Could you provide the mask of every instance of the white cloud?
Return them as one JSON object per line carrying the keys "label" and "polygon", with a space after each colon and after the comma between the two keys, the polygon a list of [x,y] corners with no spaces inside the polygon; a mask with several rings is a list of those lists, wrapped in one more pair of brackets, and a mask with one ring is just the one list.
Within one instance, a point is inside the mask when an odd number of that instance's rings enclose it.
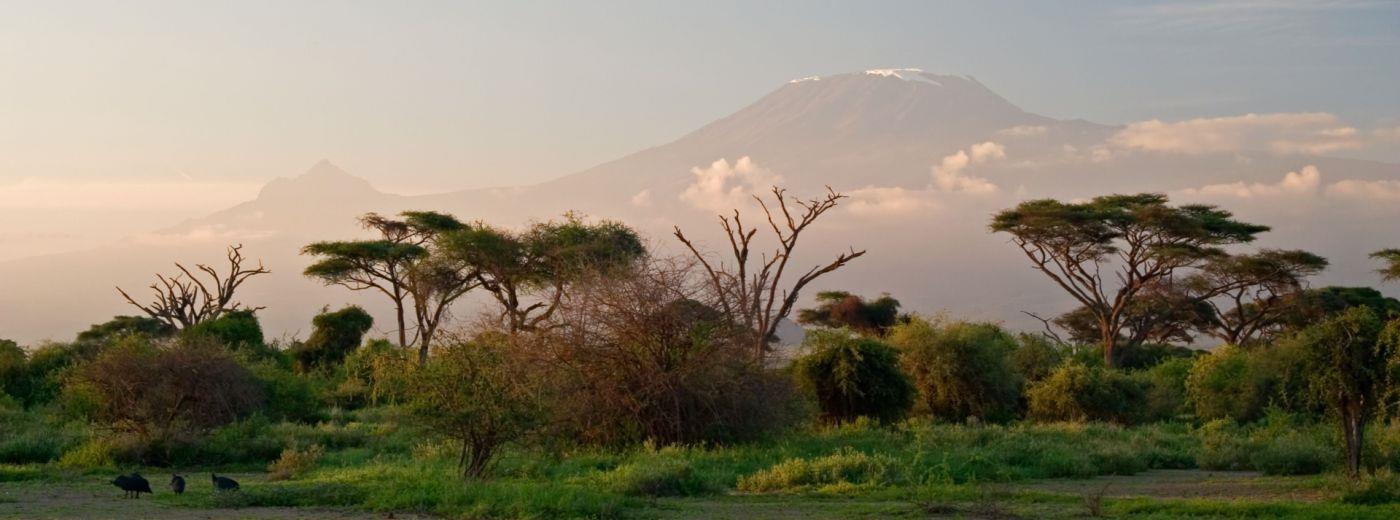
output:
{"label": "white cloud", "polygon": [[255,198],[261,185],[252,183],[168,181],[133,181],[127,182],[60,180],[25,178],[14,184],[0,185],[0,209],[37,210],[155,211],[212,211]]}
{"label": "white cloud", "polygon": [[199,226],[186,230],[167,232],[145,233],[133,237],[136,243],[144,245],[178,245],[194,243],[230,243],[268,238],[275,235],[275,231],[237,228],[232,228],[219,224]]}
{"label": "white cloud", "polygon": [[638,207],[652,207],[652,199],[650,189],[643,189],[630,198],[631,204]]}
{"label": "white cloud", "polygon": [[913,190],[897,187],[883,187],[869,186],[846,193],[851,198],[845,205],[847,210],[852,214],[863,217],[876,216],[906,216],[930,209],[935,206],[930,192],[923,190]]}
{"label": "white cloud", "polygon": [[680,194],[680,199],[697,208],[720,212],[727,212],[750,202],[753,195],[781,183],[782,178],[772,172],[757,166],[748,156],[743,156],[732,165],[725,159],[717,160],[707,168],[693,167],[691,172],[695,177],[691,184]]}
{"label": "white cloud", "polygon": [[1275,197],[1280,196],[1302,196],[1315,194],[1321,184],[1321,175],[1318,169],[1312,165],[1308,165],[1296,172],[1288,172],[1279,183],[1250,183],[1240,182],[1208,185],[1200,188],[1182,190],[1185,195],[1224,196],[1243,198]]}
{"label": "white cloud", "polygon": [[1328,186],[1326,191],[1329,196],[1344,198],[1369,200],[1389,202],[1400,202],[1400,181],[1392,180],[1377,180],[1373,181],[1355,180],[1343,180]]}
{"label": "white cloud", "polygon": [[1283,154],[1301,154],[1314,155],[1361,148],[1367,144],[1354,127],[1343,124],[1335,115],[1324,113],[1274,113],[1211,118],[1201,118],[1171,123],[1155,120],[1132,123],[1111,137],[1108,142],[1112,146],[1123,149],[1192,154],[1265,150]]}
{"label": "white cloud", "polygon": [[1020,125],[1000,130],[996,134],[1001,136],[1016,137],[1031,137],[1044,135],[1048,130],[1047,126],[1039,125]]}
{"label": "white cloud", "polygon": [[998,187],[986,179],[969,175],[964,172],[970,165],[979,164],[1006,158],[1004,147],[994,142],[989,141],[971,146],[968,150],[962,150],[944,157],[939,165],[933,167],[933,183],[932,188],[936,191],[946,192],[991,193],[998,191]]}

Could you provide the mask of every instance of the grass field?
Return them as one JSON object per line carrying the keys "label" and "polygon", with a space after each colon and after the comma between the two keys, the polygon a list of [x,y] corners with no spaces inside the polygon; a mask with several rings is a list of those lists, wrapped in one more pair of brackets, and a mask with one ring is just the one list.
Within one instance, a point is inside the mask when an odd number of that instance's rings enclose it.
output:
{"label": "grass field", "polygon": [[[457,477],[452,447],[398,434],[389,413],[371,413],[359,420],[309,427],[295,435],[329,448],[277,481],[261,466],[243,462],[175,470],[189,478],[189,491],[179,497],[165,488],[170,468],[139,468],[156,490],[155,496],[130,501],[106,481],[132,468],[72,468],[56,463],[0,466],[0,518],[414,518],[418,516],[461,518],[1048,518],[1119,517],[1170,518],[1400,518],[1400,505],[1392,505],[1396,487],[1387,470],[1359,485],[1328,472],[1302,476],[1274,476],[1254,472],[1199,469],[1207,449],[1201,429],[1175,424],[1134,427],[1071,424],[988,426],[945,425],[911,422],[889,428],[863,424],[798,431],[763,442],[729,447],[640,447],[623,450],[553,448],[510,451],[498,462],[489,481],[468,483]],[[243,484],[240,492],[214,493],[208,472],[228,473]],[[291,435],[276,425],[258,431],[262,436]]]}

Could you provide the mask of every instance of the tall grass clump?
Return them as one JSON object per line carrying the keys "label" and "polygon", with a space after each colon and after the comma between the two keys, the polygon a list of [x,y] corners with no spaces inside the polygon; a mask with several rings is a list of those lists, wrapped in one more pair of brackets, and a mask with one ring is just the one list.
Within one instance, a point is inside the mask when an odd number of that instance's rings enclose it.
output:
{"label": "tall grass clump", "polygon": [[896,482],[899,467],[892,457],[877,454],[873,455],[849,449],[844,449],[836,453],[811,459],[799,458],[789,459],[769,468],[741,478],[736,486],[740,491],[756,493],[821,491],[825,488],[862,487],[878,487]]}

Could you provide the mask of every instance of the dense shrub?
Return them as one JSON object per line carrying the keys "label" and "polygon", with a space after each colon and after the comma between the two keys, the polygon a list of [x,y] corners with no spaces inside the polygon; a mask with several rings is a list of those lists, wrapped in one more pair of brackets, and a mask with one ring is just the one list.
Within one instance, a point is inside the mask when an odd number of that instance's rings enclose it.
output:
{"label": "dense shrub", "polygon": [[578,281],[548,326],[528,334],[516,334],[512,340],[516,349],[534,354],[535,371],[550,374],[544,384],[551,397],[555,437],[595,444],[624,445],[650,440],[660,444],[727,443],[755,439],[791,426],[801,415],[801,401],[789,377],[765,367],[748,346],[749,333],[728,323],[709,305],[685,296],[693,292],[686,270],[654,259],[636,266],[629,272]]}
{"label": "dense shrub", "polygon": [[14,395],[29,407],[54,401],[61,393],[64,383],[75,367],[91,359],[105,348],[103,344],[83,342],[73,343],[46,343],[30,351],[23,375],[19,381],[14,383],[18,389]]}
{"label": "dense shrub", "polygon": [[262,394],[252,374],[218,346],[196,339],[155,343],[137,336],[130,336],[79,369],[75,383],[68,391],[91,395],[98,402],[95,419],[117,432],[133,436],[141,447],[141,459],[153,463],[167,461],[172,444],[191,440],[195,435],[229,423],[261,406]]}
{"label": "dense shrub", "polygon": [[1143,420],[1167,420],[1179,417],[1188,413],[1186,382],[1194,362],[1186,358],[1173,358],[1134,374],[1144,385],[1146,389],[1145,407],[1143,413]]}
{"label": "dense shrub", "polygon": [[321,313],[313,318],[313,332],[305,342],[298,345],[291,353],[295,360],[299,371],[305,372],[325,367],[339,365],[360,345],[364,335],[373,325],[373,317],[358,306],[348,306],[339,311]]}
{"label": "dense shrub", "polygon": [[1107,421],[1128,424],[1138,421],[1146,397],[1143,385],[1119,371],[1070,363],[1060,367],[1047,378],[1031,386],[1028,390],[1028,417],[1043,421]]}
{"label": "dense shrub", "polygon": [[1063,363],[1066,356],[1062,348],[1043,335],[1022,334],[1018,336],[1018,347],[1010,353],[1009,360],[1019,377],[1026,383],[1033,383],[1048,377],[1057,367]]}
{"label": "dense shrub", "polygon": [[175,328],[164,322],[153,318],[142,316],[117,316],[109,321],[92,325],[86,330],[78,334],[76,338],[76,342],[109,343],[129,335],[138,334],[150,338],[162,338],[171,336],[176,332]]}
{"label": "dense shrub", "polygon": [[305,448],[291,447],[284,449],[278,459],[268,465],[269,481],[287,480],[301,476],[315,467],[319,462],[325,452],[324,448],[317,443]]}
{"label": "dense shrub", "polygon": [[59,460],[59,465],[66,468],[81,469],[110,468],[116,466],[116,455],[117,447],[111,439],[104,437],[93,437],[81,444],[65,452]]}
{"label": "dense shrub", "polygon": [[1277,406],[1290,411],[1308,411],[1305,402],[1306,361],[1297,347],[1289,342],[1280,342],[1271,345],[1248,348],[1229,346],[1221,347],[1211,354],[1199,357],[1195,360],[1186,382],[1188,400],[1196,415],[1203,419],[1229,418],[1233,420],[1245,422],[1259,419],[1270,405]]}
{"label": "dense shrub", "polygon": [[0,339],[0,396],[11,396],[20,400],[25,390],[26,368],[27,359],[24,350],[12,340]]}
{"label": "dense shrub", "polygon": [[1145,343],[1141,344],[1125,344],[1119,353],[1117,368],[1125,370],[1146,369],[1167,361],[1177,359],[1189,359],[1195,357],[1198,351],[1185,347],[1170,344],[1152,343]]}
{"label": "dense shrub", "polygon": [[921,318],[914,318],[907,323],[897,325],[888,332],[887,341],[900,350],[900,363],[918,391],[922,410],[944,420],[961,421],[971,418],[1001,422],[1016,418],[1021,392],[1021,380],[1008,359],[1017,348],[1015,338],[995,324],[962,322],[933,323]]}
{"label": "dense shrub", "polygon": [[1240,425],[1228,419],[1219,419],[1206,423],[1194,433],[1201,443],[1196,455],[1196,463],[1201,469],[1220,470],[1255,470],[1272,475],[1298,475],[1319,473],[1335,466],[1338,449],[1334,443],[1332,429],[1307,418],[1295,416],[1279,408],[1269,408],[1262,421],[1246,425]]}
{"label": "dense shrub", "polygon": [[824,418],[836,422],[844,422],[867,416],[885,423],[903,419],[911,407],[917,391],[900,367],[898,351],[886,344],[873,339],[855,336],[845,330],[809,331],[803,345],[810,351],[794,363],[794,370],[800,384],[815,397]]}
{"label": "dense shrub", "polygon": [[1315,436],[1297,432],[1290,432],[1268,439],[1256,442],[1256,446],[1251,450],[1250,461],[1252,468],[1267,475],[1306,475],[1320,473],[1332,466],[1337,458],[1336,449]]}
{"label": "dense shrub", "polygon": [[410,408],[415,418],[432,432],[460,443],[461,449],[458,465],[467,478],[480,478],[486,475],[490,464],[505,444],[515,442],[540,424],[544,417],[543,408],[532,379],[535,375],[501,346],[487,343],[462,343],[441,347],[410,383]]}
{"label": "dense shrub", "polygon": [[225,313],[217,318],[201,322],[186,330],[185,335],[209,338],[221,344],[230,350],[254,358],[274,358],[279,356],[279,352],[267,345],[258,319],[253,310],[238,310]]}
{"label": "dense shrub", "polygon": [[417,366],[416,354],[408,349],[398,347],[386,340],[371,340],[347,356],[344,366],[347,381],[356,381],[337,389],[340,398],[353,404],[395,404],[403,401],[407,393],[408,384]]}
{"label": "dense shrub", "polygon": [[317,381],[297,374],[283,365],[271,359],[260,359],[256,360],[245,360],[241,363],[254,377],[263,397],[262,411],[271,418],[302,422],[312,422],[323,417],[323,406],[318,396]]}

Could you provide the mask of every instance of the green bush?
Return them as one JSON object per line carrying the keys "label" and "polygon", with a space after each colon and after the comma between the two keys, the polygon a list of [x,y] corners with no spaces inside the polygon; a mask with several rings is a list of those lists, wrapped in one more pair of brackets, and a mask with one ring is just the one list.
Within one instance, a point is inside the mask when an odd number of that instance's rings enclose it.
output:
{"label": "green bush", "polygon": [[900,363],[918,391],[922,410],[940,419],[960,422],[972,418],[996,422],[1008,421],[1016,417],[1021,394],[1021,380],[1008,359],[1009,355],[1017,349],[1015,338],[996,324],[963,322],[933,323],[918,317],[889,329],[887,340],[900,351]]}
{"label": "green bush", "polygon": [[319,399],[315,381],[305,376],[299,375],[269,358],[255,361],[244,361],[244,365],[253,375],[261,389],[264,397],[264,410],[271,418],[303,422],[313,422],[323,417],[323,407]]}
{"label": "green bush", "polygon": [[1258,417],[1266,405],[1250,377],[1248,353],[1242,348],[1228,345],[1218,349],[1210,355],[1200,357],[1194,363],[1187,380],[1187,393],[1197,416],[1206,420],[1226,418],[1239,421],[1251,420]]}
{"label": "green bush", "polygon": [[870,417],[883,422],[892,422],[903,418],[912,406],[916,390],[899,366],[898,351],[883,343],[873,339],[855,336],[844,330],[817,330],[808,332],[803,345],[811,351],[795,362],[794,369],[800,385],[814,396],[825,419],[836,422],[845,422],[861,417]]}
{"label": "green bush", "polygon": [[1278,342],[1271,345],[1249,348],[1225,346],[1208,355],[1196,358],[1186,381],[1187,398],[1196,415],[1203,420],[1226,418],[1242,422],[1254,421],[1262,417],[1269,406],[1278,406],[1290,411],[1313,411],[1306,406],[1305,392],[1306,362],[1300,350],[1291,342]]}
{"label": "green bush", "polygon": [[211,338],[233,351],[255,359],[280,357],[281,353],[267,344],[258,319],[253,310],[239,310],[225,313],[217,318],[201,322],[186,330],[185,335]]}
{"label": "green bush", "polygon": [[697,478],[690,461],[678,458],[663,457],[644,459],[621,465],[601,476],[601,481],[606,489],[623,495],[656,497],[675,496],[693,496],[709,493],[713,489]]}
{"label": "green bush", "polygon": [[102,344],[83,342],[75,343],[46,343],[30,351],[22,379],[14,384],[20,389],[13,395],[30,407],[54,401],[61,394],[65,380],[75,367],[97,356],[107,346]]}
{"label": "green bush", "polygon": [[116,466],[116,446],[109,438],[95,437],[64,453],[58,462],[60,466],[67,468],[80,469],[111,468]]}
{"label": "green bush", "polygon": [[888,456],[867,454],[849,449],[844,449],[840,452],[812,459],[795,458],[784,461],[772,467],[741,478],[738,482],[737,490],[756,493],[783,492],[821,491],[825,487],[846,487],[850,486],[875,487],[893,483],[897,477],[897,462]]}
{"label": "green bush", "polygon": [[1196,433],[1201,444],[1195,462],[1201,469],[1214,470],[1241,470],[1250,469],[1250,459],[1253,448],[1242,428],[1229,419],[1216,419],[1203,425]]}
{"label": "green bush", "polygon": [[22,410],[12,401],[5,399],[0,407],[0,464],[44,463],[58,459],[64,451],[79,443],[84,432],[75,423],[63,422],[56,415],[52,406],[39,409]]}
{"label": "green bush", "polygon": [[1010,362],[1021,379],[1027,383],[1037,382],[1047,377],[1059,366],[1063,363],[1066,356],[1062,349],[1043,335],[1021,334],[1018,338],[1018,347],[1010,353]]}
{"label": "green bush", "polygon": [[11,396],[20,400],[25,390],[26,369],[27,357],[23,349],[16,343],[10,340],[0,339],[0,398]]}
{"label": "green bush", "polygon": [[417,365],[414,353],[381,339],[370,341],[347,356],[344,365],[346,378],[362,382],[358,387],[364,391],[363,395],[350,394],[345,397],[350,401],[372,404],[394,404],[403,402],[407,394],[408,384]]}
{"label": "green bush", "polygon": [[289,447],[283,450],[279,458],[268,466],[269,480],[275,481],[292,479],[303,475],[315,467],[320,461],[326,450],[319,445],[312,445],[306,448]]}
{"label": "green bush", "polygon": [[1138,421],[1146,398],[1146,392],[1142,384],[1119,371],[1087,366],[1072,362],[1058,368],[1048,377],[1032,386],[1027,392],[1028,400],[1028,416],[1034,420],[1079,422],[1088,421],[1103,421],[1130,424]]}
{"label": "green bush", "polygon": [[1391,504],[1400,502],[1400,479],[1388,472],[1366,478],[1360,483],[1349,486],[1340,498],[1341,502],[1349,504],[1372,506]]}
{"label": "green bush", "polygon": [[1292,432],[1261,442],[1251,450],[1250,461],[1252,468],[1267,475],[1307,475],[1320,473],[1332,466],[1338,458],[1336,450],[1312,436],[1295,432]]}
{"label": "green bush", "polygon": [[1146,388],[1146,398],[1143,419],[1151,421],[1170,420],[1188,413],[1188,404],[1186,383],[1193,365],[1193,360],[1184,358],[1173,358],[1134,374]]}
{"label": "green bush", "polygon": [[373,326],[373,319],[371,315],[358,306],[347,306],[339,311],[321,313],[313,318],[313,331],[307,341],[297,346],[291,353],[295,360],[299,371],[305,372],[342,364],[347,356],[360,346],[363,336]]}
{"label": "green bush", "polygon": [[156,319],[144,316],[117,316],[109,321],[93,325],[77,335],[76,342],[83,342],[103,344],[109,344],[126,336],[136,334],[142,335],[148,338],[162,338],[172,336],[176,330],[171,325]]}

